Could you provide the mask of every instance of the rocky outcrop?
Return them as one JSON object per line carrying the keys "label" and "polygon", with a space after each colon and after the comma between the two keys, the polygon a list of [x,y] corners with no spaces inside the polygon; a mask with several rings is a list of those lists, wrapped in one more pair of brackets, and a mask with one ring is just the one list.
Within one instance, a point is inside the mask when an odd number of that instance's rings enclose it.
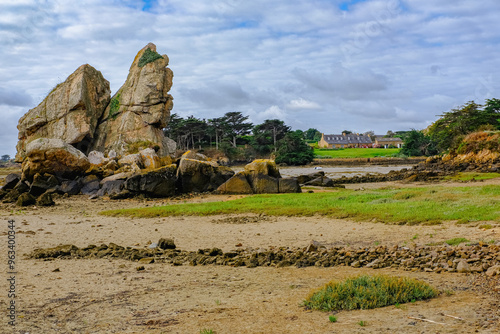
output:
{"label": "rocky outcrop", "polygon": [[212,161],[202,154],[191,151],[188,151],[182,155],[179,161],[179,165],[177,170],[178,186],[181,191],[185,193],[196,192],[204,192],[216,190],[219,186],[228,180],[235,173],[225,167],[219,167],[217,163]]}
{"label": "rocky outcrop", "polygon": [[84,173],[90,166],[88,159],[82,152],[60,139],[39,138],[29,143],[26,148],[26,159],[23,163],[23,178],[31,179],[36,174],[54,174],[61,177],[73,178]]}
{"label": "rocky outcrop", "polygon": [[224,194],[246,194],[281,193],[287,193],[302,192],[299,184],[297,178],[282,178],[274,161],[270,160],[260,159],[261,160],[256,160],[245,166],[244,171],[239,172],[217,188],[217,192]]}
{"label": "rocky outcrop", "polygon": [[93,138],[98,122],[110,100],[110,89],[109,82],[103,77],[101,73],[91,66],[87,64],[81,66],[62,83],[56,86],[38,106],[28,111],[19,121],[18,128],[19,132],[18,138],[16,161],[22,162],[26,155],[27,145],[32,141],[39,138],[48,138],[59,139],[78,148],[82,152],[86,153]]}
{"label": "rocky outcrop", "polygon": [[175,178],[176,169],[176,165],[169,165],[152,171],[146,172],[132,176],[125,181],[124,188],[133,193],[144,193],[153,197],[167,197],[175,195],[176,187],[176,176]]}
{"label": "rocky outcrop", "polygon": [[173,103],[173,97],[168,93],[172,85],[173,73],[167,66],[169,60],[167,55],[158,55],[155,44],[149,43],[136,56],[131,66],[125,83],[117,92],[106,109],[96,132],[96,139],[91,149],[107,153],[112,149],[119,155],[124,155],[131,152],[136,145],[143,145],[151,148],[156,147],[159,155],[164,156],[172,152],[173,146],[172,142],[165,137],[162,130],[168,123]]}

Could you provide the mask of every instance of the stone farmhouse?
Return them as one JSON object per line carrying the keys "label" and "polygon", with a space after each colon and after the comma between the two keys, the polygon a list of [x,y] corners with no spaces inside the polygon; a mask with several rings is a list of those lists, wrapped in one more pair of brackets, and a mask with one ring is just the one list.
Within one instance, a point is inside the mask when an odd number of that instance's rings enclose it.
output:
{"label": "stone farmhouse", "polygon": [[394,147],[401,148],[403,145],[403,140],[400,138],[394,138],[386,137],[382,135],[376,135],[374,143],[369,135],[355,134],[357,133],[347,134],[343,133],[341,134],[322,134],[322,139],[318,142],[318,146],[321,148],[337,149],[342,148],[361,148],[380,147],[385,148]]}
{"label": "stone farmhouse", "polygon": [[319,148],[328,148],[332,149],[337,148],[365,148],[372,147],[373,143],[369,136],[365,135],[352,133],[353,134],[346,134],[344,133],[339,135],[333,134],[326,135],[322,133],[322,137],[318,144]]}
{"label": "stone farmhouse", "polygon": [[381,147],[385,148],[389,148],[391,146],[398,147],[396,148],[401,148],[403,145],[403,140],[400,138],[395,137],[393,138],[381,136],[375,136],[375,145]]}

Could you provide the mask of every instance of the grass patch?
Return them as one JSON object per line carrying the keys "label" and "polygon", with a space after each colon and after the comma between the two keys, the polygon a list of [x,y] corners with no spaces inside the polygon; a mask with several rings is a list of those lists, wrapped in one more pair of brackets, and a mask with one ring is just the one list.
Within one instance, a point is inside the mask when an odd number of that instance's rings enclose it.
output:
{"label": "grass patch", "polygon": [[415,279],[403,277],[394,277],[382,275],[374,276],[361,276],[350,278],[340,282],[334,281],[329,282],[325,286],[314,292],[304,301],[303,305],[308,308],[324,311],[349,310],[362,309],[370,309],[432,298],[438,296],[438,291],[434,288],[426,283]]}
{"label": "grass patch", "polygon": [[200,329],[200,334],[215,334],[216,332],[214,330],[210,329],[202,329],[201,331]]}
{"label": "grass patch", "polygon": [[487,180],[496,178],[500,177],[500,173],[488,173],[466,172],[462,172],[455,175],[445,177],[444,180],[451,181],[460,181],[465,182],[473,180],[479,181],[480,180]]}
{"label": "grass patch", "polygon": [[394,148],[382,149],[384,148],[348,148],[344,149],[315,149],[314,153],[316,157],[325,159],[326,158],[363,158],[386,157],[393,157],[399,153],[400,149]]}
{"label": "grass patch", "polygon": [[484,225],[480,225],[479,228],[482,229],[491,229],[494,227],[490,224],[482,224]]}
{"label": "grass patch", "polygon": [[162,56],[155,51],[154,51],[149,48],[147,48],[141,57],[138,62],[138,66],[141,67],[142,67],[149,63],[153,62],[158,59],[163,58]]}
{"label": "grass patch", "polygon": [[[244,214],[251,213],[278,216],[309,216],[318,215],[336,218],[348,218],[359,221],[374,220],[379,222],[403,225],[424,224],[428,222],[433,222],[464,219],[468,221],[500,221],[500,209],[498,205],[500,198],[500,187],[494,186],[468,187],[451,187],[439,186],[426,188],[378,189],[366,191],[340,190],[330,192],[291,194],[269,194],[255,195],[231,201],[182,204],[130,209],[104,211],[100,214],[111,216],[125,216],[147,218],[170,216],[206,216],[226,214]],[[402,191],[408,195],[401,196]]]}
{"label": "grass patch", "polygon": [[333,323],[337,322],[337,320],[336,316],[332,315],[329,316],[329,321]]}
{"label": "grass patch", "polygon": [[444,241],[449,245],[454,246],[464,243],[469,242],[469,240],[465,238],[455,238]]}

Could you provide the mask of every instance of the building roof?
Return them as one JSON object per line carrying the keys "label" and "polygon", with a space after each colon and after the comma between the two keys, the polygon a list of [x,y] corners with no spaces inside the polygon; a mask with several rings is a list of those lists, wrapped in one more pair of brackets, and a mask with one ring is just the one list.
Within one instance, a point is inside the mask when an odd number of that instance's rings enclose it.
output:
{"label": "building roof", "polygon": [[395,142],[402,142],[404,141],[400,138],[398,137],[392,137],[376,136],[375,139],[377,141]]}
{"label": "building roof", "polygon": [[352,144],[372,144],[372,141],[369,136],[356,134],[341,135],[332,134],[328,134],[330,135],[323,135],[324,140],[329,144],[341,144],[345,145]]}

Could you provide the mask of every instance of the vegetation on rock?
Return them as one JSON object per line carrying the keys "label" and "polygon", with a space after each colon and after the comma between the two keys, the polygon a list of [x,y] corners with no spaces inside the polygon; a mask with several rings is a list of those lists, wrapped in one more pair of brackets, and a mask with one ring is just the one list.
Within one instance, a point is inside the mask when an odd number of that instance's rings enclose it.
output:
{"label": "vegetation on rock", "polygon": [[161,55],[154,51],[149,48],[147,48],[144,52],[140,59],[139,58],[138,65],[140,67],[142,67],[149,63],[153,62],[158,59],[163,58]]}
{"label": "vegetation on rock", "polygon": [[116,96],[111,99],[110,104],[109,117],[112,119],[116,119],[116,118],[118,115],[119,108],[120,104],[119,100],[120,98],[120,94],[117,94]]}

